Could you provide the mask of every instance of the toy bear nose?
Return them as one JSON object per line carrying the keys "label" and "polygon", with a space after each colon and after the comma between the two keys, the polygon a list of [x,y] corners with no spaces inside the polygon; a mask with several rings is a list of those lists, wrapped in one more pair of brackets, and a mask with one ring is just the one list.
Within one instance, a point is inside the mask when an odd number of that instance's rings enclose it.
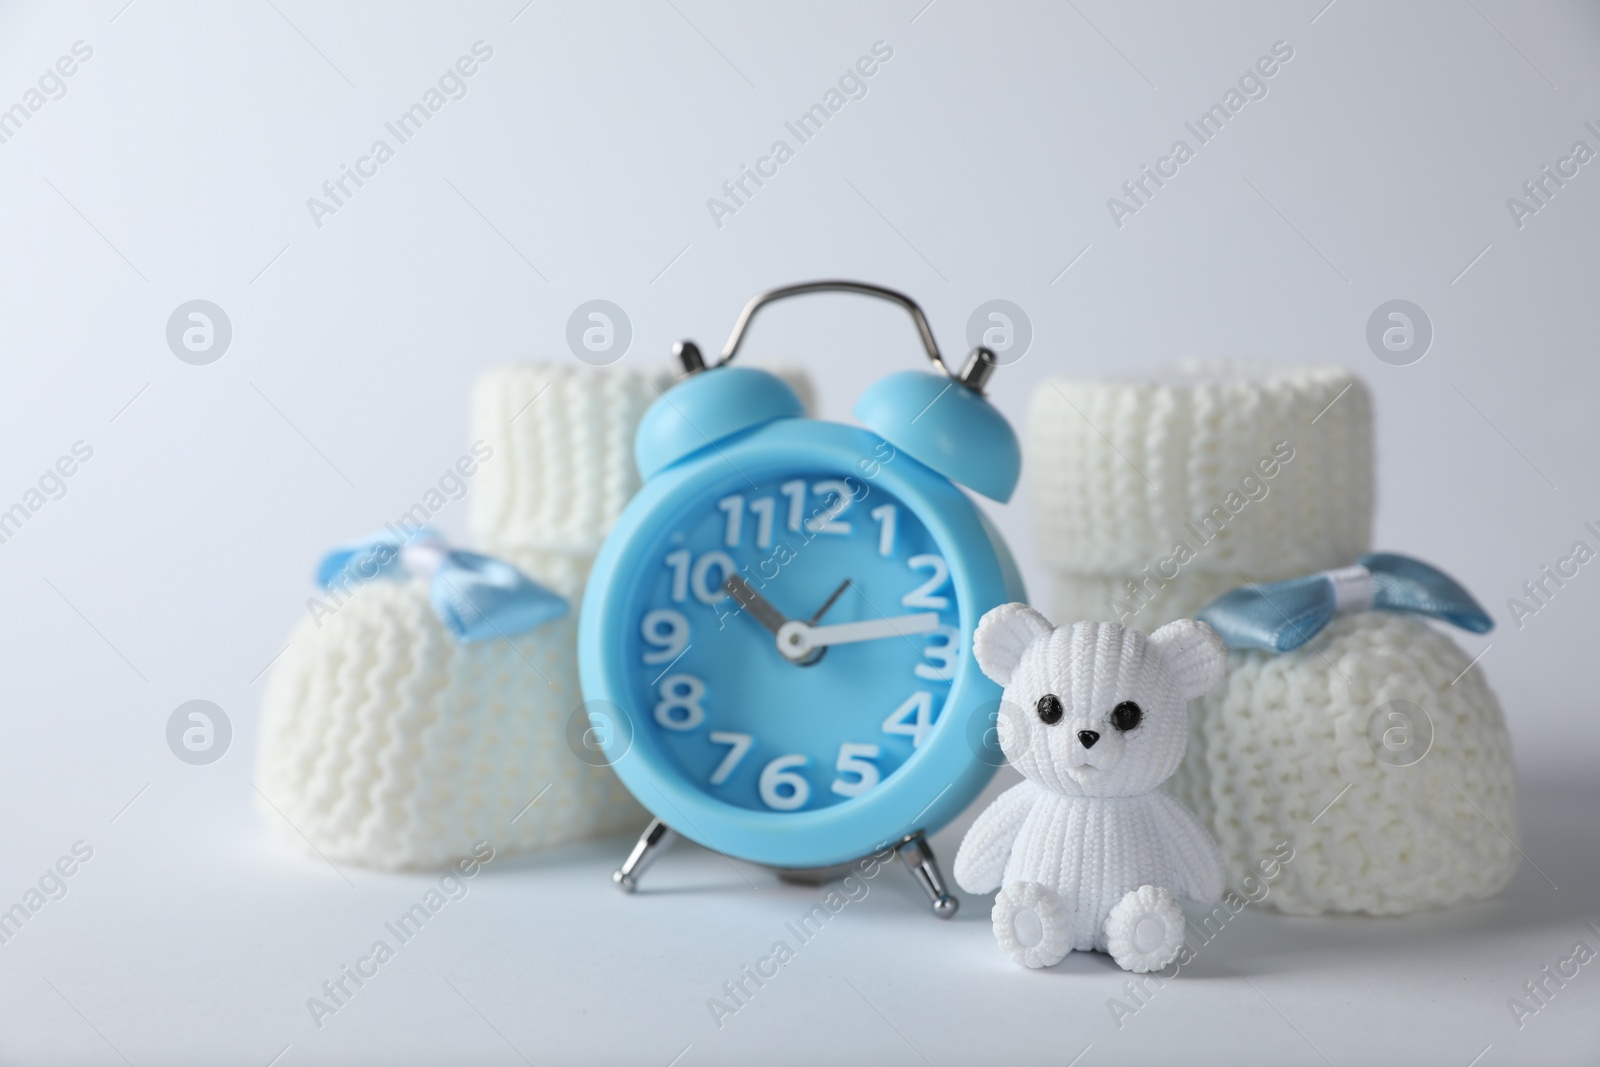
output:
{"label": "toy bear nose", "polygon": [[1087,730],[1078,731],[1077,737],[1085,748],[1092,748],[1099,739],[1100,736],[1098,732]]}

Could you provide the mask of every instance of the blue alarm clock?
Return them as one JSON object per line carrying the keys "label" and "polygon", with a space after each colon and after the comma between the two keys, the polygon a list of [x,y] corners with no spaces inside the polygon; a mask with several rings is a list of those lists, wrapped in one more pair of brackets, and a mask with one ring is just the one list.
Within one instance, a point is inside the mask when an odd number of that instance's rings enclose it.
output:
{"label": "blue alarm clock", "polygon": [[[644,485],[616,522],[593,565],[579,621],[580,677],[593,728],[620,780],[655,818],[613,880],[630,892],[645,869],[680,834],[718,852],[818,880],[857,858],[895,848],[926,890],[937,914],[948,918],[957,909],[924,837],[953,819],[978,795],[998,765],[978,745],[1001,694],[973,659],[971,635],[986,610],[1025,597],[1019,573],[1001,537],[964,489],[1004,503],[1021,474],[1016,433],[981,392],[995,365],[993,354],[978,348],[960,374],[945,366],[922,310],[904,294],[862,283],[824,280],[766,292],[747,303],[717,364],[709,367],[691,341],[674,346],[686,376],[651,405],[637,431],[634,450]],[[909,311],[936,372],[902,370],[871,385],[853,410],[862,427],[807,418],[796,394],[775,374],[730,365],[757,310],[776,300],[826,290],[884,297]]]}

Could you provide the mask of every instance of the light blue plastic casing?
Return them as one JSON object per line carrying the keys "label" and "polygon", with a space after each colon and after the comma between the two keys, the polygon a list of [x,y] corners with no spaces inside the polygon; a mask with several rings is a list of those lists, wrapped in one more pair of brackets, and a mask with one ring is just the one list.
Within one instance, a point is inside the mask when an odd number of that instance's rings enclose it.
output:
{"label": "light blue plastic casing", "polygon": [[801,400],[780,377],[759,369],[730,366],[695,375],[675,385],[648,408],[635,435],[635,458],[641,477],[647,480],[683,458],[744,431],[784,417],[804,417],[805,411]]}
{"label": "light blue plastic casing", "polygon": [[950,480],[1001,503],[1009,502],[1021,475],[1021,450],[1016,434],[1004,416],[976,392],[944,376],[924,371],[907,370],[891,374],[868,388],[854,408],[855,417],[886,440]]}
{"label": "light blue plastic casing", "polygon": [[[617,775],[643,806],[687,838],[731,856],[782,868],[814,868],[853,861],[918,830],[931,834],[960,813],[981,791],[996,769],[991,726],[1002,690],[981,673],[971,654],[971,636],[982,614],[1000,604],[1026,598],[1012,555],[978,507],[933,464],[987,495],[1005,500],[1014,488],[1017,468],[1015,436],[1001,416],[960,384],[932,404],[938,382],[931,374],[894,375],[871,388],[858,409],[859,416],[900,439],[888,441],[869,430],[806,418],[792,390],[772,373],[727,366],[699,373],[669,390],[647,411],[636,436],[636,454],[647,481],[616,522],[592,568],[579,619],[580,677],[593,724]],[[893,773],[858,798],[789,813],[741,806],[712,795],[684,771],[639,688],[638,590],[661,573],[662,534],[709,510],[731,484],[820,470],[870,481],[912,510],[949,566],[949,588],[959,608],[960,665],[930,734]],[[879,708],[886,681],[868,672],[841,680],[847,688],[812,714],[843,715],[856,703]],[[774,702],[781,702],[793,666],[774,655],[770,661],[754,656],[718,660],[718,671],[771,671]],[[801,714],[808,710],[779,708],[773,714]]]}

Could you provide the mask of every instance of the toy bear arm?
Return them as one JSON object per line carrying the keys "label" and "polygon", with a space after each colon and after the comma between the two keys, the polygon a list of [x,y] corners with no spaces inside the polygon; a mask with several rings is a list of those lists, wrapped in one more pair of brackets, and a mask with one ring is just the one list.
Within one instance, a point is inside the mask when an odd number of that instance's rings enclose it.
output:
{"label": "toy bear arm", "polygon": [[977,894],[987,893],[999,888],[1012,847],[1028,814],[1032,810],[1039,788],[1032,781],[1023,781],[1002,794],[981,814],[968,831],[959,847],[954,866],[954,877],[960,888],[967,892]]}
{"label": "toy bear arm", "polygon": [[1156,798],[1160,811],[1157,822],[1162,839],[1169,852],[1177,883],[1170,888],[1177,894],[1202,904],[1214,904],[1222,896],[1226,878],[1223,859],[1219,848],[1201,822],[1180,802],[1164,792],[1158,791],[1151,795]]}

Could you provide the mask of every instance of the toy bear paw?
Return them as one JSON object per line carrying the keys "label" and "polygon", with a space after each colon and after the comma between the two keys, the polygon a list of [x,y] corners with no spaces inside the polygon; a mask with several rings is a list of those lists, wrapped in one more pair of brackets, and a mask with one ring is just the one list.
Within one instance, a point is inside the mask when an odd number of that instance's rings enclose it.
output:
{"label": "toy bear paw", "polygon": [[1108,952],[1122,968],[1137,973],[1144,973],[1164,967],[1177,956],[1184,943],[1185,920],[1179,905],[1167,888],[1145,885],[1127,893],[1111,910],[1105,922],[1104,930]]}
{"label": "toy bear paw", "polygon": [[1005,886],[998,895],[992,913],[993,926],[998,943],[1014,962],[1033,968],[1052,966],[1065,957],[1071,946],[1066,910],[1058,896],[1046,887],[1036,882],[1014,882]]}

